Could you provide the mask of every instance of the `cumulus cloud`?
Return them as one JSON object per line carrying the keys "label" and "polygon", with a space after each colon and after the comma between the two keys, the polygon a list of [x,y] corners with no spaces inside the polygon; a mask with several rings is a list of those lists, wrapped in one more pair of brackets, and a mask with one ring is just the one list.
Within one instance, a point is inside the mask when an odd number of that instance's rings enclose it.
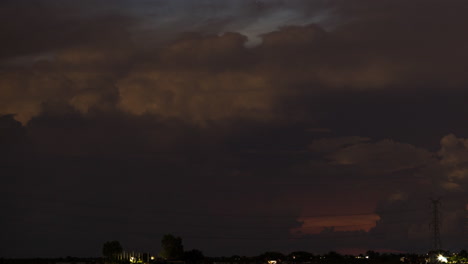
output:
{"label": "cumulus cloud", "polygon": [[464,138],[457,138],[454,134],[450,134],[443,137],[440,142],[441,147],[438,153],[440,159],[440,163],[444,172],[444,178],[441,179],[441,183],[442,188],[448,191],[464,191],[468,186],[468,140]]}
{"label": "cumulus cloud", "polygon": [[271,95],[265,91],[265,81],[257,76],[246,73],[228,74],[220,74],[192,73],[184,74],[180,72],[161,72],[156,71],[141,75],[130,76],[118,83],[120,98],[120,105],[123,110],[138,115],[149,113],[169,118],[177,118],[198,123],[213,120],[219,120],[242,117],[251,118],[267,118],[272,107]]}
{"label": "cumulus cloud", "polygon": [[[428,84],[446,83],[450,87],[461,87],[467,81],[461,71],[466,63],[458,59],[463,57],[466,39],[458,35],[460,13],[442,17],[452,24],[452,30],[436,30],[437,38],[451,40],[450,49],[444,41],[434,41],[433,12],[445,10],[445,5],[436,10],[434,2],[427,2],[428,8],[416,10],[414,5],[399,1],[377,4],[362,0],[370,9],[355,8],[344,1],[321,2],[299,1],[288,2],[280,1],[208,1],[204,2],[176,1],[169,3],[163,1],[134,5],[124,1],[117,2],[112,8],[98,7],[92,12],[85,8],[89,2],[75,10],[72,2],[47,1],[37,7],[44,12],[33,12],[32,6],[22,8],[12,4],[4,4],[4,17],[10,20],[13,30],[7,30],[3,65],[10,67],[2,72],[2,96],[0,114],[15,114],[22,124],[41,113],[43,104],[55,100],[70,105],[85,114],[94,108],[123,111],[138,115],[145,113],[203,123],[212,120],[243,118],[275,120],[284,118],[291,98],[315,97],[324,92],[389,90],[402,92],[406,89],[421,89]],[[37,71],[37,66],[25,63],[36,58],[46,59],[53,65],[41,73],[42,80],[30,72]],[[173,24],[150,12],[174,11],[181,20],[189,19],[181,24]],[[335,18],[336,22],[333,27],[327,27],[326,23],[307,24],[320,14]],[[255,47],[247,48],[246,43],[256,34],[262,39]],[[176,33],[171,37],[164,36],[161,29],[169,25]],[[22,35],[32,34],[29,42],[21,41]],[[198,19],[203,26],[186,27]],[[13,11],[19,11],[19,18],[8,16]],[[444,56],[437,55],[434,50],[444,50]],[[303,113],[294,113],[295,117],[308,116]],[[245,25],[234,14],[246,19]],[[161,39],[156,40],[152,37],[161,33]],[[181,35],[185,30],[197,33]],[[417,46],[420,42],[426,43],[424,48]],[[48,30],[52,25],[57,25],[54,31]],[[415,29],[408,32],[408,24]],[[216,11],[212,16],[208,10]]]}
{"label": "cumulus cloud", "polygon": [[[466,3],[459,1],[381,1],[237,0],[111,1],[67,1],[63,0],[23,1],[4,0],[0,4],[2,42],[0,52],[0,113],[3,126],[1,156],[16,160],[13,166],[1,168],[4,172],[47,183],[62,179],[57,189],[73,182],[83,182],[82,188],[100,204],[107,204],[97,196],[107,185],[102,175],[114,175],[119,181],[127,176],[137,189],[136,174],[155,185],[179,188],[182,177],[189,183],[182,193],[196,206],[202,193],[217,211],[226,205],[253,212],[260,210],[294,212],[275,233],[282,236],[299,225],[300,209],[304,209],[304,224],[315,232],[324,226],[329,228],[317,237],[317,246],[326,238],[349,234],[360,236],[359,244],[369,246],[381,236],[398,245],[405,238],[426,239],[425,214],[412,210],[427,205],[426,197],[435,193],[445,195],[450,204],[449,225],[455,230],[462,214],[457,208],[466,208],[468,144],[466,139],[451,134],[442,138],[438,153],[424,143],[436,141],[451,128],[459,135],[466,133],[462,120],[467,111],[464,91],[468,80],[466,76]],[[322,205],[328,210],[374,209],[379,198],[378,214],[366,219],[305,217]],[[225,179],[242,182],[222,205],[215,203],[211,186],[196,194],[192,183],[209,186]],[[15,167],[24,156],[22,150],[35,148],[47,162],[39,160],[24,171]],[[293,184],[295,188],[273,188],[282,194],[271,195],[271,189],[263,186],[274,181]],[[103,181],[93,185],[95,195],[83,180],[83,176]],[[225,197],[232,186],[220,185],[218,196]],[[74,161],[56,162],[57,157],[84,157]],[[113,159],[127,162],[95,162],[96,157]],[[361,227],[340,229],[348,220]],[[322,139],[309,131],[328,132]],[[239,199],[239,190],[245,191],[246,186],[253,186]],[[124,181],[117,190],[129,190]],[[343,198],[331,197],[330,193],[340,193]],[[363,229],[370,232],[342,232]],[[49,168],[57,168],[57,172],[50,173]],[[36,166],[41,176],[36,178]],[[264,226],[260,219],[255,225]]]}
{"label": "cumulus cloud", "polygon": [[[360,221],[354,226],[339,226],[340,219],[346,219],[346,216],[334,216],[320,220],[321,218],[306,217],[298,218],[302,225],[292,229],[295,235],[318,238],[320,227],[336,225],[336,228],[327,228],[327,232],[321,233],[324,237],[345,236],[348,230],[363,230],[364,241],[362,245],[368,249],[371,245],[381,248],[391,248],[399,250],[407,250],[430,239],[429,219],[430,205],[429,197],[442,197],[443,225],[441,232],[445,245],[455,245],[463,236],[461,232],[465,230],[466,206],[468,199],[465,192],[468,183],[465,179],[466,163],[465,159],[466,153],[465,139],[450,134],[441,138],[439,151],[433,151],[420,147],[392,140],[375,141],[365,137],[330,137],[314,140],[309,149],[328,160],[327,164],[318,162],[311,163],[308,169],[314,174],[320,174],[320,181],[333,178],[342,180],[333,189],[343,193],[343,186],[353,190],[354,196],[347,198],[347,202],[341,201],[350,207],[362,208],[371,207],[375,213],[374,218],[359,216]],[[366,199],[355,203],[356,195],[366,189],[368,198],[372,195],[367,186],[376,191],[375,205],[366,205]],[[351,177],[350,183],[346,182],[346,177]],[[310,209],[310,205],[304,205],[305,210]],[[347,222],[354,223],[350,218]]]}
{"label": "cumulus cloud", "polygon": [[378,172],[390,173],[405,170],[416,168],[429,164],[433,159],[433,154],[426,150],[411,145],[388,140],[385,140],[374,143],[364,143],[356,144],[342,148],[333,153],[328,156],[332,163],[340,165],[356,166],[373,173]]}
{"label": "cumulus cloud", "polygon": [[[408,176],[419,178],[421,184],[426,184],[429,180],[434,191],[438,190],[453,191],[459,191],[466,188],[468,171],[468,144],[466,139],[456,137],[453,133],[443,137],[440,141],[440,150],[436,152],[432,152],[426,149],[417,147],[413,145],[390,140],[372,141],[372,139],[364,137],[331,137],[314,140],[309,146],[310,151],[321,153],[329,162],[330,166],[339,166],[352,168],[356,173],[363,174],[371,174],[376,175],[389,173],[394,174],[402,173]],[[390,195],[389,200],[392,201],[405,200],[407,197],[405,193],[400,190]]]}
{"label": "cumulus cloud", "polygon": [[[400,249],[404,249],[414,243],[421,243],[429,238],[428,219],[427,214],[430,203],[429,197],[441,197],[444,210],[442,234],[447,244],[452,244],[461,237],[460,232],[465,229],[465,221],[466,215],[465,208],[468,201],[468,197],[464,191],[467,187],[466,174],[466,164],[467,148],[466,139],[450,134],[443,137],[440,142],[440,150],[435,152],[391,140],[385,140],[373,142],[369,139],[358,137],[318,139],[311,145],[311,149],[316,151],[325,149],[327,145],[332,146],[333,152],[322,152],[322,154],[330,160],[329,166],[352,166],[354,174],[364,175],[369,174],[382,185],[386,186],[382,192],[378,203],[375,209],[379,218],[374,226],[368,232],[368,238],[385,239],[384,243],[378,242],[381,247],[390,246],[403,238],[409,243],[400,244]],[[389,173],[393,176],[405,176],[397,181],[392,181]],[[364,181],[370,181],[367,177]],[[359,227],[364,229],[365,225]]]}
{"label": "cumulus cloud", "polygon": [[396,192],[392,194],[388,197],[388,200],[392,202],[401,201],[407,200],[408,198],[408,194],[400,191],[399,191],[397,192]]}
{"label": "cumulus cloud", "polygon": [[[441,164],[451,166],[463,165],[468,162],[468,140],[463,138],[457,138],[454,134],[450,134],[443,137],[440,142],[441,148],[438,154],[440,155],[441,159]],[[463,171],[459,171],[454,174],[455,177],[462,177],[461,172]]]}
{"label": "cumulus cloud", "polygon": [[314,140],[309,146],[310,151],[324,152],[326,153],[333,152],[341,148],[357,144],[363,142],[370,141],[371,139],[370,138],[355,136],[350,137],[330,138],[325,138]]}
{"label": "cumulus cloud", "polygon": [[25,124],[33,117],[41,113],[43,102],[52,101],[59,101],[63,100],[70,85],[67,79],[60,75],[52,72],[32,71],[8,71],[0,74],[0,114],[15,114],[15,119]]}

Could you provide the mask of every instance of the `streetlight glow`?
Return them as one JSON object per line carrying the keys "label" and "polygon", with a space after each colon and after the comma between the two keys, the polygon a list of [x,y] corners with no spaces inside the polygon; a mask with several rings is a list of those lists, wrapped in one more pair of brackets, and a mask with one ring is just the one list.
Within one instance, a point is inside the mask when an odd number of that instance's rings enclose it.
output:
{"label": "streetlight glow", "polygon": [[439,254],[437,258],[438,260],[439,261],[443,263],[447,263],[448,262],[447,258],[440,254]]}

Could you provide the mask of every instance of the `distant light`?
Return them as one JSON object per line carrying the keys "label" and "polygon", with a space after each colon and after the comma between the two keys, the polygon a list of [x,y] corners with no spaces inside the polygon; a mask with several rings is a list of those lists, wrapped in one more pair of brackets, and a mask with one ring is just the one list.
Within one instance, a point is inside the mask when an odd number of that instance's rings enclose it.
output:
{"label": "distant light", "polygon": [[369,256],[365,256],[366,259],[369,259]]}
{"label": "distant light", "polygon": [[277,264],[277,261],[275,260],[268,260],[268,262],[267,260],[268,264]]}
{"label": "distant light", "polygon": [[134,257],[130,257],[130,262],[133,263],[135,262],[135,258]]}
{"label": "distant light", "polygon": [[151,256],[151,260],[154,260],[156,258],[153,256]]}
{"label": "distant light", "polygon": [[438,260],[439,261],[444,263],[448,263],[448,262],[447,258],[440,254],[439,254],[437,258]]}

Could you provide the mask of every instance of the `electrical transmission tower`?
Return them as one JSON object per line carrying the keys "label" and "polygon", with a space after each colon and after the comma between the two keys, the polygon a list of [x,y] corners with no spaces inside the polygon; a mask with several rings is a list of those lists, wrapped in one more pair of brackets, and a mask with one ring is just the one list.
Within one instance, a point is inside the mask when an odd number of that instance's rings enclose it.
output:
{"label": "electrical transmission tower", "polygon": [[433,235],[433,250],[437,250],[435,251],[441,250],[442,246],[441,247],[440,228],[440,214],[439,210],[440,202],[440,198],[436,199],[431,199],[433,212],[432,213],[432,220],[431,224]]}

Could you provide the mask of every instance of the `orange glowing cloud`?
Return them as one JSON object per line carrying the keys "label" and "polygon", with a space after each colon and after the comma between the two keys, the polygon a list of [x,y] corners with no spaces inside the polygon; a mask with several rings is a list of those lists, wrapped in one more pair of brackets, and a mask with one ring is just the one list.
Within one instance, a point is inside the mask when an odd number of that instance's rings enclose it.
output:
{"label": "orange glowing cloud", "polygon": [[376,222],[381,218],[376,214],[367,214],[363,215],[334,216],[312,217],[301,217],[297,220],[303,224],[301,226],[290,230],[291,234],[296,235],[306,235],[317,234],[327,230],[338,231],[358,231],[363,230],[367,232],[371,229],[376,226]]}

